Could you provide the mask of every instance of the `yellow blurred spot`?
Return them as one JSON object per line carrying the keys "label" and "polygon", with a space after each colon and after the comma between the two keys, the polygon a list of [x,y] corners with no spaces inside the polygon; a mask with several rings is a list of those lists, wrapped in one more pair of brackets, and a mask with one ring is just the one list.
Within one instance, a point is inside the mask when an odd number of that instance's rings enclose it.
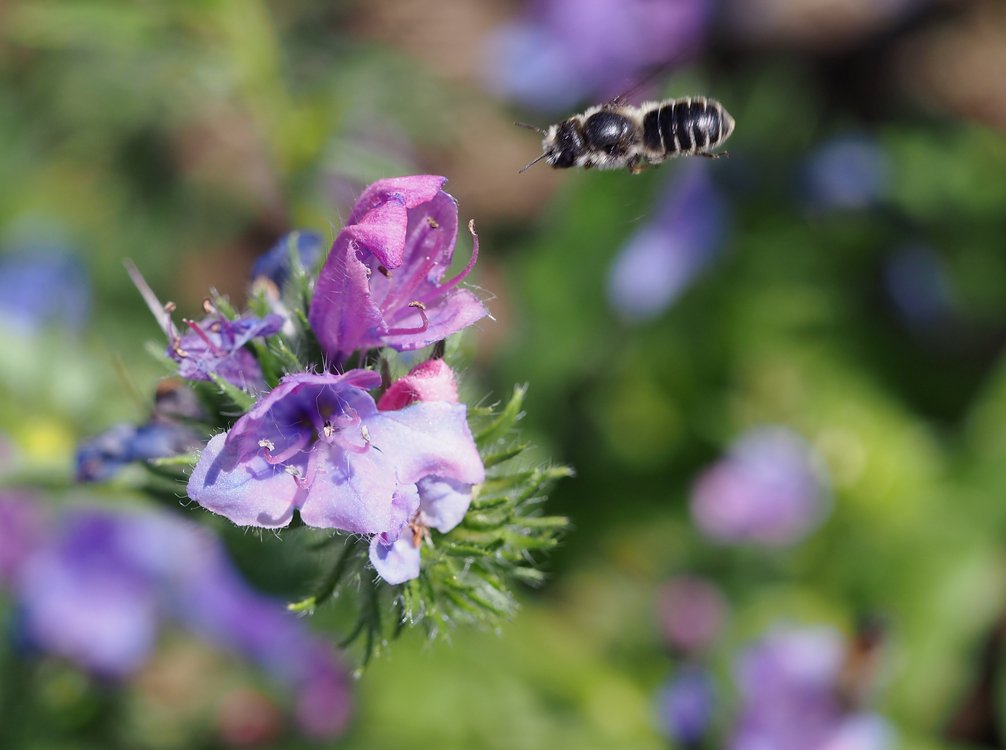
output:
{"label": "yellow blurred spot", "polygon": [[21,447],[25,456],[31,461],[50,462],[54,460],[62,460],[72,455],[75,447],[75,439],[71,431],[63,424],[54,420],[40,419],[23,425],[17,436],[17,442]]}

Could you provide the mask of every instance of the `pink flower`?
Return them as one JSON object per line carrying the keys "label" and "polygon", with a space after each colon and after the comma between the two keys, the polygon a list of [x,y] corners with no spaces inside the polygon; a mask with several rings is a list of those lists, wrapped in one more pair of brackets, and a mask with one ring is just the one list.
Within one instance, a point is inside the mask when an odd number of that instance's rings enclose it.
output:
{"label": "pink flower", "polygon": [[441,281],[452,261],[457,235],[458,210],[454,199],[441,189],[446,180],[439,176],[424,175],[381,180],[368,187],[356,204],[346,226],[339,232],[319,277],[308,318],[324,352],[339,364],[355,351],[388,346],[401,351],[417,349],[443,339],[488,315],[482,303],[469,291],[458,287],[477,260],[478,242],[470,223],[474,241],[472,258],[461,272],[446,282]]}

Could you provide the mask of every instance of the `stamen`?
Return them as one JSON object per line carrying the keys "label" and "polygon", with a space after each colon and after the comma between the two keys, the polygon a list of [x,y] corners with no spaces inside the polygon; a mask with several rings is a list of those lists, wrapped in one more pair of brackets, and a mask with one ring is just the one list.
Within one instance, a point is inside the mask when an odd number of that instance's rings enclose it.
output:
{"label": "stamen", "polygon": [[196,322],[188,319],[183,319],[183,321],[207,346],[213,354],[219,357],[225,356],[226,352],[219,348],[209,337]]}
{"label": "stamen", "polygon": [[438,291],[442,293],[452,288],[461,282],[472,270],[477,260],[479,251],[478,238],[474,225],[474,220],[469,220],[468,228],[473,238],[472,254],[468,263],[462,271],[450,280],[442,284]]}
{"label": "stamen", "polygon": [[364,441],[369,445],[371,444],[371,439],[370,435],[369,430],[366,424],[361,424],[361,435]]}
{"label": "stamen", "polygon": [[378,265],[377,269],[379,273],[389,279],[393,278],[390,270],[383,265]]}
{"label": "stamen", "polygon": [[176,305],[173,301],[169,301],[164,304],[163,308],[164,312],[170,315],[172,313],[176,310]]}
{"label": "stamen", "polygon": [[202,305],[204,311],[207,315],[211,315],[217,313],[217,310],[209,298],[204,298]]}
{"label": "stamen", "polygon": [[282,464],[301,451],[310,440],[310,436],[306,433],[302,433],[278,454],[272,454],[275,449],[275,445],[267,439],[263,439],[259,441],[259,445],[263,450],[262,456],[269,464],[273,465]]}
{"label": "stamen", "polygon": [[426,219],[431,229],[438,229],[440,226],[438,222],[433,218],[428,216]]}
{"label": "stamen", "polygon": [[323,434],[326,439],[331,439],[334,434],[335,430],[333,426],[330,421],[326,420],[323,426]]}
{"label": "stamen", "polygon": [[429,321],[425,311],[425,305],[421,302],[417,300],[409,303],[408,306],[416,309],[421,317],[423,323],[419,326],[414,328],[391,328],[386,331],[386,335],[405,335],[416,334],[424,332],[429,329]]}
{"label": "stamen", "polygon": [[170,341],[178,337],[178,333],[171,319],[170,314],[174,309],[173,303],[162,305],[135,265],[129,260],[125,260],[124,264],[128,274],[161,328]]}

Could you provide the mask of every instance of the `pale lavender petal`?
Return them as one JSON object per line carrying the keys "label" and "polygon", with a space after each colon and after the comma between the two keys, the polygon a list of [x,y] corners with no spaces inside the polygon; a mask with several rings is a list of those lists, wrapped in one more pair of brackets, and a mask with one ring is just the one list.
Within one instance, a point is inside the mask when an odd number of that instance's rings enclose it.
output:
{"label": "pale lavender petal", "polygon": [[395,495],[400,485],[395,473],[395,467],[388,457],[372,447],[360,453],[338,450],[327,450],[319,446],[316,473],[301,508],[301,517],[307,525],[322,528],[337,528],[353,533],[374,534],[399,527],[403,521],[399,507],[395,502]]}
{"label": "pale lavender petal", "polygon": [[421,500],[420,509],[420,520],[424,525],[445,533],[457,526],[462,521],[471,501],[472,485],[432,476],[421,479],[417,484]]}
{"label": "pale lavender petal", "polygon": [[376,536],[371,540],[370,553],[370,560],[376,570],[383,580],[390,584],[395,585],[419,577],[421,552],[419,546],[414,546],[412,538],[407,535],[401,537],[390,545],[381,544],[380,538]]}
{"label": "pale lavender petal", "polygon": [[485,471],[467,424],[466,407],[462,404],[451,404],[439,402],[419,402],[397,411],[380,413],[368,422],[372,445],[389,458],[401,483],[414,483],[431,475],[464,483],[475,484],[484,481]]}
{"label": "pale lavender petal", "polygon": [[286,526],[292,518],[298,488],[295,478],[285,471],[284,466],[268,464],[263,458],[256,456],[237,462],[229,451],[225,450],[226,434],[219,434],[211,439],[204,449],[188,483],[187,492],[190,497],[208,510],[226,517],[236,524],[275,528]]}

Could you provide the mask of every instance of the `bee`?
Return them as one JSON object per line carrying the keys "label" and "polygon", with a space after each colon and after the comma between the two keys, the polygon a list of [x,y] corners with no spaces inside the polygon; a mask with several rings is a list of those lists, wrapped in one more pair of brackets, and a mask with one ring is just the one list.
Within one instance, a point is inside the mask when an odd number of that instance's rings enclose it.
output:
{"label": "bee", "polygon": [[704,97],[690,97],[643,103],[637,106],[622,103],[622,96],[609,102],[592,107],[546,129],[520,122],[514,124],[539,132],[543,137],[543,153],[521,169],[520,174],[543,159],[556,169],[575,167],[606,169],[628,168],[633,174],[639,174],[645,167],[658,165],[669,158],[692,155],[715,159],[727,153],[711,151],[724,143],[733,132],[735,121],[718,101]]}

